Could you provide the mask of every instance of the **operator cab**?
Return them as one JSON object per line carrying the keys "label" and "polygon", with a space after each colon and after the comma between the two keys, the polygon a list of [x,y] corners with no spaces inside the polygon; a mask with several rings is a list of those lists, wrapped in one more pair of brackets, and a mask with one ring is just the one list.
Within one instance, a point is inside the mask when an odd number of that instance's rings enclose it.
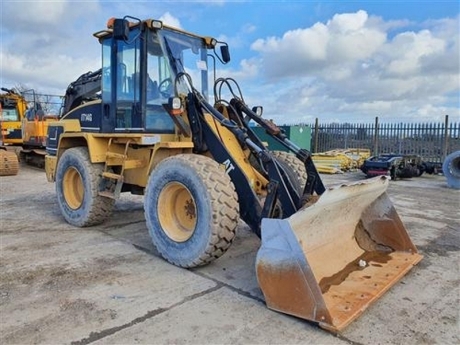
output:
{"label": "operator cab", "polygon": [[191,87],[185,78],[177,78],[177,75],[184,72],[192,76],[192,80],[197,84],[192,86],[208,99],[208,48],[215,48],[208,43],[212,40],[166,27],[159,21],[151,20],[134,22],[130,22],[125,18],[136,19],[131,17],[124,18],[109,20],[108,27],[113,29],[95,33],[102,45],[102,122],[102,132],[136,132],[159,133],[175,133],[175,124],[163,105],[168,103],[169,99],[180,93],[188,94]]}
{"label": "operator cab", "polygon": [[5,104],[3,104],[3,100],[0,105],[2,111],[0,120],[4,122],[9,122],[20,121],[20,118],[19,113],[17,109],[16,105],[17,104],[5,99]]}

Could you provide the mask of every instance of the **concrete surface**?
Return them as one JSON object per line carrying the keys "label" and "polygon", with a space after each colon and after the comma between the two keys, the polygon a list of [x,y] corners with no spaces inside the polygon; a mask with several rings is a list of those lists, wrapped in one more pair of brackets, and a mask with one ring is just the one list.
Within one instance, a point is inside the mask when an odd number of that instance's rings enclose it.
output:
{"label": "concrete surface", "polygon": [[[53,184],[47,183],[44,172],[22,165],[18,176],[0,177],[0,322],[0,344],[224,344],[460,344],[460,300],[460,191],[447,188],[445,177],[429,175],[411,179],[391,181],[388,191],[413,241],[424,257],[421,263],[339,335],[333,335],[306,321],[287,316],[267,309],[256,280],[254,264],[259,241],[242,222],[235,243],[222,258],[203,268],[187,270],[172,266],[159,257],[152,245],[144,221],[142,197],[125,195],[118,201],[112,219],[100,226],[83,229],[74,228],[65,222],[57,208]],[[322,175],[327,186],[364,179],[361,172],[339,175]]]}

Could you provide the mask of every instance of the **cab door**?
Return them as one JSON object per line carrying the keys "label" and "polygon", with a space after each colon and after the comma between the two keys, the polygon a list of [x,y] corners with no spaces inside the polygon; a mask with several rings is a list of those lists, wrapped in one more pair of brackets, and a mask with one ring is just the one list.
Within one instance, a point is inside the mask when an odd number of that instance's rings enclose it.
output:
{"label": "cab door", "polygon": [[130,132],[139,132],[143,130],[142,119],[141,92],[141,85],[139,79],[141,75],[141,49],[140,28],[135,28],[130,33],[129,40],[116,40],[113,38],[108,38],[103,42],[102,81],[102,105],[103,109],[102,114],[101,128],[103,133]]}

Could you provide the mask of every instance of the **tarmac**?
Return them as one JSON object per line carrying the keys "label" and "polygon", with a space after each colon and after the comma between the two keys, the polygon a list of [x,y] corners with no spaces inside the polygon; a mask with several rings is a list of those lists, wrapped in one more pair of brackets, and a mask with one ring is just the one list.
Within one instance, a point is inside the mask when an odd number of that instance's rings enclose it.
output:
{"label": "tarmac", "polygon": [[[153,247],[146,227],[141,196],[124,195],[118,200],[112,217],[102,225],[80,229],[66,224],[58,208],[53,184],[47,182],[43,171],[22,164],[18,176],[0,177],[0,344],[6,344],[330,344],[460,344],[460,191],[448,188],[443,175],[424,175],[416,178],[391,181],[388,192],[413,242],[424,257],[422,261],[341,333],[336,335],[319,328],[316,324],[267,309],[256,278],[255,259],[260,241],[242,221],[235,242],[224,256],[207,266],[189,270],[176,267],[163,260]],[[334,175],[322,175],[327,187],[365,179],[360,171]]]}

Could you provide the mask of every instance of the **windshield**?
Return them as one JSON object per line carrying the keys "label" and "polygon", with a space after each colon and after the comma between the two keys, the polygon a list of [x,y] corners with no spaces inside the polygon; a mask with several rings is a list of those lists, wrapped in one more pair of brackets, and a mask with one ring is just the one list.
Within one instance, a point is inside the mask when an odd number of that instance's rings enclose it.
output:
{"label": "windshield", "polygon": [[18,112],[16,108],[4,107],[6,108],[2,108],[2,110],[0,120],[7,122],[18,121],[19,121],[19,116]]}
{"label": "windshield", "polygon": [[[160,91],[173,92],[175,76],[182,72],[189,74],[193,83],[193,87],[199,91],[207,98],[208,92],[208,79],[207,50],[202,39],[187,34],[182,32],[176,32],[168,29],[164,29],[157,32],[158,36],[153,32],[152,38],[149,42],[149,55],[154,55],[159,50],[163,50],[168,62],[164,58],[157,61],[154,66],[159,73],[160,84],[159,85]],[[177,86],[179,92],[188,93],[191,89],[182,77]],[[171,82],[171,86],[167,88],[167,84]],[[152,65],[150,59],[148,65]],[[169,82],[164,80],[170,78]]]}

